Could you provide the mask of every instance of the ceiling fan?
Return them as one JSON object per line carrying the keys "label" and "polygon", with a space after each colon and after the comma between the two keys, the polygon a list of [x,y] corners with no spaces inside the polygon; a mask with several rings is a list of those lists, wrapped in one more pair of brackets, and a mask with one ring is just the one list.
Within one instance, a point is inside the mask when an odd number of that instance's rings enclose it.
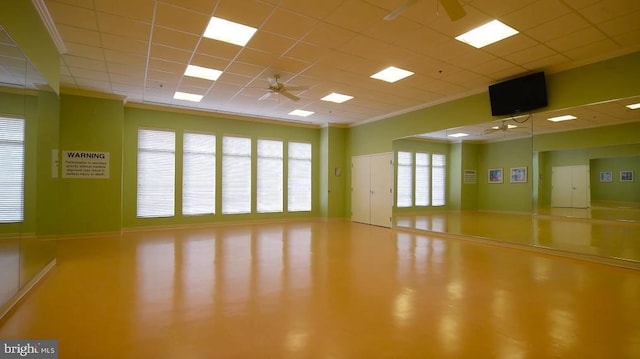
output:
{"label": "ceiling fan", "polygon": [[[459,0],[436,0],[436,4],[441,4],[444,9],[451,20],[451,21],[455,21],[465,16],[466,12],[462,6]],[[407,9],[419,1],[420,0],[408,0],[390,13],[384,17],[384,20],[390,21],[393,20],[404,13]]]}
{"label": "ceiling fan", "polygon": [[300,100],[300,98],[290,93],[290,91],[298,91],[307,90],[307,87],[297,86],[286,86],[280,82],[280,75],[276,73],[273,77],[269,77],[268,79],[270,86],[267,88],[268,92],[258,99],[263,100],[269,97],[274,94],[279,94],[288,98],[294,101]]}

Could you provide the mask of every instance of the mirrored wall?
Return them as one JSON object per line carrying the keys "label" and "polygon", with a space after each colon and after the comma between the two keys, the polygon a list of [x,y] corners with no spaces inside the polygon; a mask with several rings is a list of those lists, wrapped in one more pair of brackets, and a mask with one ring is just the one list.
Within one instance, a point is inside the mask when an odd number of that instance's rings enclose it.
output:
{"label": "mirrored wall", "polygon": [[[630,110],[626,105],[640,102],[637,97],[561,110],[501,119],[488,123],[444,130],[395,140],[393,146],[394,152],[439,152],[447,154],[447,203],[443,206],[410,206],[403,208],[394,204],[394,222],[397,227],[467,236],[514,246],[525,246],[640,268],[640,244],[633,238],[640,238],[640,180],[640,141],[630,133],[640,132],[640,110]],[[570,114],[576,119],[556,122],[548,119]]]}
{"label": "mirrored wall", "polygon": [[59,97],[47,86],[46,82],[5,29],[0,26],[0,281],[0,315],[4,314],[9,305],[55,262],[56,255],[57,209],[59,199],[57,159],[59,116]]}

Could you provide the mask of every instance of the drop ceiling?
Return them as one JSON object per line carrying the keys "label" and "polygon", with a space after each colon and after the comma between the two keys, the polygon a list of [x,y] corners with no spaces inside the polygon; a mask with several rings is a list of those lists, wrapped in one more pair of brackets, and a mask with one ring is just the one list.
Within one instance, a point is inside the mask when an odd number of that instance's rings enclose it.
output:
{"label": "drop ceiling", "polygon": [[[524,73],[541,70],[551,73],[640,50],[640,0],[462,0],[466,16],[452,23],[436,0],[419,0],[393,21],[385,21],[384,17],[403,4],[406,0],[262,0],[134,0],[44,0],[66,49],[61,62],[61,91],[89,91],[119,95],[128,102],[151,103],[288,121],[300,121],[319,125],[334,124],[352,126],[484,91],[489,84]],[[517,35],[479,50],[453,39],[463,32],[497,18],[519,31]],[[212,15],[259,29],[245,48],[202,37],[203,32]],[[260,100],[269,86],[268,78],[277,74],[286,86],[303,86],[309,89],[295,92],[300,101],[292,101],[280,95]],[[389,65],[411,70],[416,74],[393,84],[369,78]],[[188,64],[219,69],[224,72],[216,82],[183,76]],[[202,102],[196,103],[172,99],[176,91],[204,95]],[[354,96],[352,100],[337,105],[320,99],[333,92]],[[314,111],[313,115],[304,118],[288,115],[295,109]]]}

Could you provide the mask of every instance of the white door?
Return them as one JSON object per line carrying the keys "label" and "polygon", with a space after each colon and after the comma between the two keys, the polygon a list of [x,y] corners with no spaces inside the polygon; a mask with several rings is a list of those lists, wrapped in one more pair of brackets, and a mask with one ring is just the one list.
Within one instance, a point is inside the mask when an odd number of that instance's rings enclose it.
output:
{"label": "white door", "polygon": [[576,166],[568,166],[552,167],[552,174],[551,207],[578,208],[588,208],[590,205],[589,167],[584,165],[578,165]]}
{"label": "white door", "polygon": [[352,185],[351,206],[352,210],[351,217],[352,221],[382,226],[387,227],[391,227],[391,217],[393,200],[392,189],[392,153],[385,153],[383,154],[364,156],[356,156],[352,157]]}
{"label": "white door", "polygon": [[392,181],[393,168],[392,163],[392,153],[371,156],[370,160],[371,176],[371,198],[370,223],[377,226],[391,227],[391,223],[393,199],[392,188],[393,188]]}
{"label": "white door", "polygon": [[352,209],[351,217],[352,221],[370,224],[370,201],[371,197],[370,188],[370,168],[368,156],[357,156],[352,158],[352,178],[351,211]]}

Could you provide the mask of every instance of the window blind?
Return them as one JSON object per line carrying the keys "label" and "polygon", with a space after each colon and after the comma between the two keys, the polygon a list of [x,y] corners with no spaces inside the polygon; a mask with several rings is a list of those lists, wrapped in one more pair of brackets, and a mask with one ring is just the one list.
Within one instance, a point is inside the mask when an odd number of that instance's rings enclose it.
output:
{"label": "window blind", "polygon": [[175,132],[169,131],[138,129],[138,157],[137,180],[137,217],[169,217],[174,216],[175,192]]}
{"label": "window blind", "polygon": [[9,223],[22,222],[24,219],[24,179],[25,133],[25,123],[24,119],[0,118],[0,223]]}
{"label": "window blind", "polygon": [[426,153],[415,153],[415,160],[416,164],[415,169],[415,206],[428,206],[430,203],[430,156]]}
{"label": "window blind", "polygon": [[264,213],[283,212],[283,142],[274,140],[262,140],[258,139],[257,144],[257,212]]}
{"label": "window blind", "polygon": [[412,192],[413,186],[413,167],[412,169],[413,161],[413,154],[409,152],[398,152],[397,169],[397,207],[411,207],[413,194]]}
{"label": "window blind", "polygon": [[232,137],[224,136],[222,146],[223,150],[222,165],[222,212],[225,214],[230,214],[251,213],[251,138]]}
{"label": "window blind", "polygon": [[445,169],[446,161],[445,155],[439,154],[433,154],[432,157],[432,206],[440,206],[445,205]]}
{"label": "window blind", "polygon": [[307,143],[288,142],[288,180],[287,184],[288,196],[288,204],[287,208],[289,212],[304,211],[311,211],[312,205],[311,194],[312,190],[311,169],[312,151],[311,144]]}
{"label": "window blind", "polygon": [[208,134],[185,133],[183,143],[183,164],[182,213],[185,215],[194,215],[211,214],[215,213],[215,177],[216,155],[216,136]]}

